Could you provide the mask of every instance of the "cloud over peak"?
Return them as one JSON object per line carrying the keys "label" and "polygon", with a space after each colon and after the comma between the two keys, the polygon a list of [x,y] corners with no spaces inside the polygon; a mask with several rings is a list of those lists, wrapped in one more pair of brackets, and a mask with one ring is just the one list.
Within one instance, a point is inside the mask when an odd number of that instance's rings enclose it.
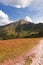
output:
{"label": "cloud over peak", "polygon": [[32,22],[32,19],[28,16],[26,16],[25,20],[31,22]]}

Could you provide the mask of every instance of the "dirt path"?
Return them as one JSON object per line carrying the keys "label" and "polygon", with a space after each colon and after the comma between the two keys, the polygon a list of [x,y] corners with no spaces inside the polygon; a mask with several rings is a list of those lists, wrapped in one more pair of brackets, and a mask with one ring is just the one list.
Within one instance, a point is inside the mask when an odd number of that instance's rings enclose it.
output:
{"label": "dirt path", "polygon": [[35,52],[35,56],[32,58],[32,62],[31,65],[43,65],[43,40],[42,40],[38,43],[40,43],[38,47],[36,48],[34,54]]}
{"label": "dirt path", "polygon": [[35,55],[36,49],[38,48],[39,44],[37,44],[33,49],[25,53],[21,56],[16,58],[16,59],[9,60],[11,59],[8,60],[10,61],[5,61],[4,63],[0,64],[1,65],[24,65],[27,57],[29,57],[33,58],[34,57],[33,54]]}

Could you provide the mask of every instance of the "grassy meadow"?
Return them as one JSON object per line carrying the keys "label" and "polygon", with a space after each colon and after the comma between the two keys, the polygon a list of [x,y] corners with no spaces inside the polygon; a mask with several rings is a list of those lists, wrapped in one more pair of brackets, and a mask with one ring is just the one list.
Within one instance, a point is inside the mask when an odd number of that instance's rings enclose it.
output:
{"label": "grassy meadow", "polygon": [[[37,44],[38,44],[38,43],[41,38],[28,38],[30,39],[24,38],[26,39],[17,39],[5,40],[0,40],[0,63],[3,62],[4,62],[4,60],[12,59],[17,57],[23,54],[31,49]],[[27,65],[28,65],[28,64],[27,63]]]}

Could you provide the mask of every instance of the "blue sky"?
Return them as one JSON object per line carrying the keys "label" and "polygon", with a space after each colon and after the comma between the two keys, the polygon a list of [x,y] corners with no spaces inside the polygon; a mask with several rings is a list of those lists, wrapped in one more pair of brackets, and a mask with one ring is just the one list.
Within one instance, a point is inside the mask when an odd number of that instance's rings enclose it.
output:
{"label": "blue sky", "polygon": [[39,22],[43,23],[43,0],[0,0],[0,25],[8,24],[12,22],[14,22],[20,19],[24,19],[31,22],[36,23],[41,23]]}

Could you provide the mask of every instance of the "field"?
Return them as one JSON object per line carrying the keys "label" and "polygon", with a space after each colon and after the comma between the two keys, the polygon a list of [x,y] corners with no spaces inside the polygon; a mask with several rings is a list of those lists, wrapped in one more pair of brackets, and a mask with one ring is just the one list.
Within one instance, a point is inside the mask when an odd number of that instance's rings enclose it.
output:
{"label": "field", "polygon": [[4,62],[4,60],[12,59],[22,55],[23,54],[31,49],[36,45],[38,44],[40,39],[43,39],[41,38],[28,38],[30,39],[24,38],[26,39],[17,39],[5,40],[0,40],[0,63]]}

